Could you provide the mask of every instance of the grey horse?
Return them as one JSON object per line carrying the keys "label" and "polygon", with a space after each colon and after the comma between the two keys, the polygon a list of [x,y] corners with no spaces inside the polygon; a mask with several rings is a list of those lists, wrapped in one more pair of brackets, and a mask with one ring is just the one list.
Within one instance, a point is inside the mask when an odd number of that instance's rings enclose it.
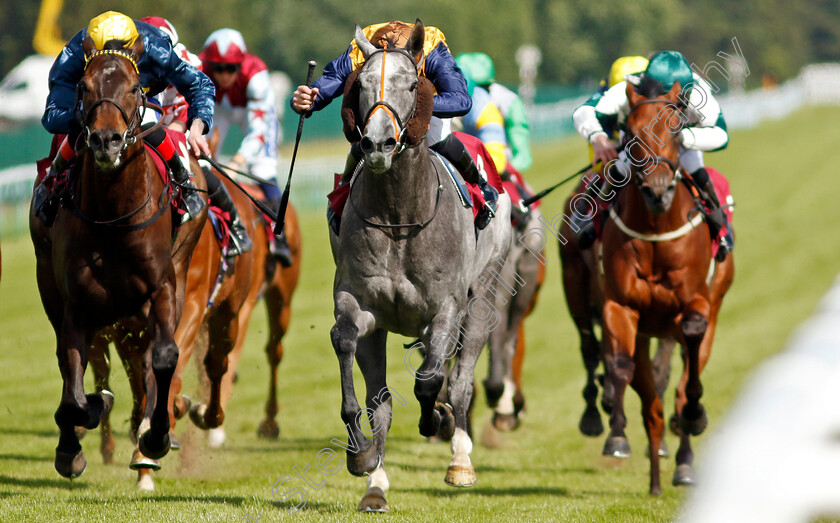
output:
{"label": "grey horse", "polygon": [[[339,361],[342,393],[341,416],[348,432],[347,466],[351,475],[367,475],[367,491],[358,508],[364,511],[388,511],[384,495],[389,485],[384,466],[385,443],[392,415],[391,392],[386,383],[386,335],[388,331],[422,340],[424,359],[416,371],[405,354],[408,371],[416,378],[414,392],[421,406],[419,434],[450,439],[453,456],[444,481],[451,486],[472,486],[477,478],[469,457],[473,444],[467,432],[467,413],[473,391],[474,367],[497,315],[490,296],[495,281],[481,276],[490,264],[506,258],[511,243],[510,198],[502,193],[495,219],[477,234],[471,209],[463,207],[441,163],[431,157],[424,137],[416,144],[405,143],[406,129],[420,111],[418,105],[418,84],[429,81],[418,77],[418,63],[422,58],[425,29],[418,19],[405,48],[376,49],[357,25],[354,39],[366,59],[357,79],[358,114],[366,116],[359,124],[364,162],[354,177],[338,236],[331,233],[331,245],[336,265],[334,288],[335,319],[330,338]],[[354,357],[365,379],[368,431],[362,431],[362,411],[356,397],[353,379]],[[454,354],[457,360],[449,383],[451,406],[435,403],[444,380],[445,360]],[[364,434],[373,435],[372,443]]]}

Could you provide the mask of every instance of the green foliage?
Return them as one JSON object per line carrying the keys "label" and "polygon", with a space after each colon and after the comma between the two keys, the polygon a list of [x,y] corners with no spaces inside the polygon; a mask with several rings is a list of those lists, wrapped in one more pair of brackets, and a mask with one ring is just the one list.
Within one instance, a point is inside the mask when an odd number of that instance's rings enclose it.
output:
{"label": "green foliage", "polygon": [[[731,52],[731,38],[738,37],[752,72],[747,84],[755,86],[766,72],[783,79],[795,75],[804,63],[840,60],[840,0],[817,0],[806,4],[775,0],[757,0],[749,2],[726,2],[722,0],[640,0],[636,2],[575,0],[471,0],[466,2],[395,0],[377,5],[348,3],[343,0],[313,0],[306,2],[291,0],[151,0],[140,3],[124,0],[66,0],[61,20],[62,35],[68,39],[95,15],[110,8],[137,18],[152,14],[168,17],[175,25],[185,45],[197,52],[210,31],[227,26],[242,30],[250,49],[265,60],[270,68],[287,71],[295,82],[304,78],[307,60],[315,59],[322,65],[345,50],[352,37],[354,23],[364,25],[395,19],[410,22],[417,18],[444,30],[453,52],[485,51],[495,59],[499,82],[518,83],[518,67],[514,59],[517,48],[524,43],[537,45],[543,52],[539,83],[592,83],[601,80],[616,57],[629,54],[644,55],[663,49],[679,49],[692,61],[702,65],[715,58],[718,51]],[[31,43],[40,2],[0,2],[0,73],[4,74],[32,51]]]}

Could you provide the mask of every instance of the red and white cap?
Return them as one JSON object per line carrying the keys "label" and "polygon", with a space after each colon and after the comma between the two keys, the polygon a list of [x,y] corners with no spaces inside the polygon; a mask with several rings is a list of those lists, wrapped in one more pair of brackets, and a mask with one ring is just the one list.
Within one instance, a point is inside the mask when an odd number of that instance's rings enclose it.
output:
{"label": "red and white cap", "polygon": [[178,35],[173,25],[169,21],[164,18],[155,16],[150,16],[140,19],[140,20],[156,27],[165,33],[171,40],[173,47],[178,44]]}
{"label": "red and white cap", "polygon": [[243,38],[240,32],[229,28],[223,28],[211,33],[205,42],[200,57],[204,63],[226,63],[239,64],[244,60],[247,49]]}

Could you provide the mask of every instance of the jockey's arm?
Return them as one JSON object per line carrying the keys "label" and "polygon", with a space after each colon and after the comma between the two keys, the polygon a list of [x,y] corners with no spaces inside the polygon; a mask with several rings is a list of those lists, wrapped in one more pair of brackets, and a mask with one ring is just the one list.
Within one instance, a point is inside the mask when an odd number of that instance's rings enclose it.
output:
{"label": "jockey's arm", "polygon": [[694,74],[695,86],[690,95],[687,108],[692,124],[680,130],[680,139],[682,146],[686,149],[692,149],[707,152],[721,150],[727,147],[729,139],[726,124],[718,102],[711,93],[711,90],[707,83]]}
{"label": "jockey's arm", "polygon": [[53,64],[49,73],[49,94],[47,98],[45,110],[41,121],[46,130],[53,134],[68,134],[75,123],[76,88],[77,84],[84,74],[84,53],[82,47],[82,36],[85,31],[79,31],[64,48]]}
{"label": "jockey's arm", "polygon": [[597,93],[575,111],[573,118],[574,125],[579,134],[588,140],[593,146],[593,164],[600,162],[606,163],[617,158],[617,152],[604,128],[609,122],[615,122],[628,111],[629,105],[626,94],[626,81],[622,81],[603,93]]}
{"label": "jockey's arm", "polygon": [[354,47],[351,45],[343,54],[330,62],[324,67],[322,75],[312,84],[311,88],[304,85],[299,86],[290,101],[290,107],[297,113],[304,111],[317,111],[328,105],[334,99],[343,94],[344,84],[353,70],[353,65],[349,54]]}
{"label": "jockey's arm", "polygon": [[433,115],[440,118],[448,118],[465,115],[472,108],[472,102],[467,87],[466,80],[457,65],[447,46],[441,42],[425,58],[425,75],[433,84],[436,90],[434,100]]}
{"label": "jockey's arm", "polygon": [[259,155],[262,149],[269,145],[265,142],[272,133],[268,133],[271,118],[276,120],[274,105],[274,95],[270,82],[270,76],[268,70],[262,70],[254,75],[249,81],[246,92],[247,102],[246,106],[247,116],[247,127],[245,136],[234,158],[234,162],[244,166]]}
{"label": "jockey's arm", "polygon": [[530,148],[530,133],[526,114],[524,104],[521,99],[517,96],[510,104],[505,122],[506,137],[512,153],[511,164],[518,170],[523,171],[527,169],[531,166],[533,161]]}

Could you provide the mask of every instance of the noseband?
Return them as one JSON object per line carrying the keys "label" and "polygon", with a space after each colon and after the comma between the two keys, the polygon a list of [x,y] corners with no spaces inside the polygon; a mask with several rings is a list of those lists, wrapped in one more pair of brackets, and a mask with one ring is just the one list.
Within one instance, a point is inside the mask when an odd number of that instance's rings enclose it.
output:
{"label": "noseband", "polygon": [[[113,98],[108,97],[98,98],[86,111],[83,105],[82,80],[76,87],[76,102],[79,109],[77,116],[83,126],[84,134],[84,144],[90,148],[89,142],[91,133],[90,126],[93,121],[91,116],[96,108],[106,103],[115,106],[119,111],[127,127],[122,136],[122,151],[133,145],[140,139],[153,131],[162,124],[160,120],[151,129],[135,134],[139,127],[145,115],[145,109],[148,107],[158,111],[159,107],[146,101],[146,94],[138,81],[132,89],[136,96],[136,109],[131,118],[123,106]],[[91,60],[97,56],[106,54],[121,57],[128,60],[139,77],[139,69],[134,59],[126,52],[122,50],[107,49],[94,52],[86,57],[85,70],[89,67]]]}
{"label": "noseband", "polygon": [[409,117],[403,121],[400,117],[396,109],[384,99],[385,91],[385,64],[388,51],[402,54],[410,59],[414,64],[414,58],[406,50],[398,48],[392,49],[381,48],[376,50],[367,57],[364,68],[370,62],[370,58],[377,54],[382,53],[382,67],[380,75],[380,90],[379,99],[377,99],[367,112],[364,119],[364,126],[360,131],[360,135],[364,137],[364,132],[370,119],[376,111],[380,108],[386,112],[391,119],[394,126],[397,131],[395,135],[397,146],[391,154],[395,156],[402,152],[406,146],[406,132],[409,121],[414,117],[416,112],[418,95],[416,81],[412,88],[414,95],[413,106]]}

